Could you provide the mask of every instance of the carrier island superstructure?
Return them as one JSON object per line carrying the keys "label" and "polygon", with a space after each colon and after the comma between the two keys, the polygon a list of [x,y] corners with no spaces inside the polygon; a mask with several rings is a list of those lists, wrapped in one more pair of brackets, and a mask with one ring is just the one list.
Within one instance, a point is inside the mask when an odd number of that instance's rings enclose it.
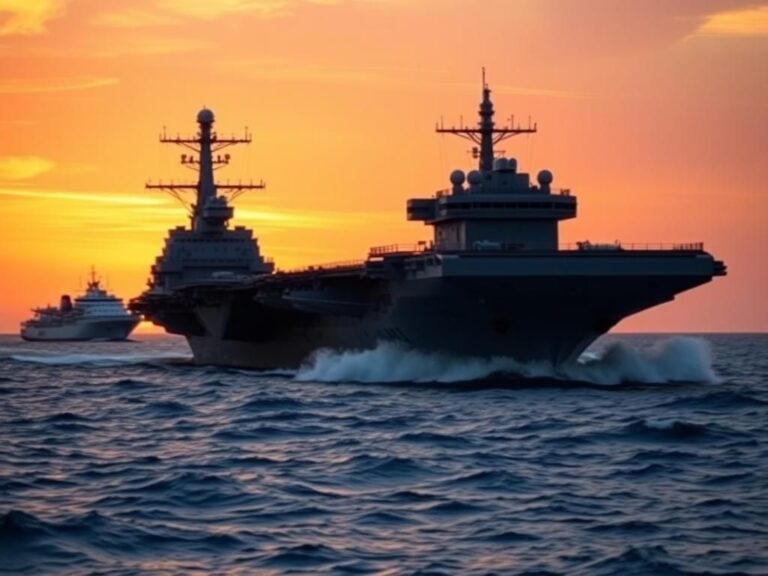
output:
{"label": "carrier island superstructure", "polygon": [[484,81],[477,125],[436,129],[472,140],[479,164],[476,170],[451,172],[449,188],[429,197],[407,200],[407,218],[433,227],[433,240],[413,246],[390,245],[371,249],[366,259],[354,264],[315,266],[296,271],[275,271],[272,262],[264,258],[251,231],[241,226],[230,228],[233,195],[264,184],[216,185],[213,170],[229,162],[229,156],[214,155],[219,149],[251,139],[219,138],[213,129],[214,113],[204,108],[198,115],[199,133],[188,139],[162,137],[162,141],[189,147],[194,154],[182,156],[182,163],[198,171],[198,183],[149,185],[178,195],[184,188],[194,190],[197,199],[190,207],[190,226],[170,230],[164,249],[152,269],[148,290],[131,302],[131,308],[171,333],[185,335],[198,363],[264,368],[297,366],[319,348],[366,349],[388,341],[421,351],[471,357],[511,357],[521,361],[541,361],[557,365],[575,361],[588,345],[627,316],[674,299],[675,295],[726,274],[726,266],[704,250],[701,243],[644,246],[582,242],[569,246],[559,246],[558,222],[577,215],[577,199],[566,189],[554,189],[552,172],[541,169],[534,184],[513,158],[495,157],[494,146],[508,137],[536,131],[536,126],[496,126],[490,88]]}

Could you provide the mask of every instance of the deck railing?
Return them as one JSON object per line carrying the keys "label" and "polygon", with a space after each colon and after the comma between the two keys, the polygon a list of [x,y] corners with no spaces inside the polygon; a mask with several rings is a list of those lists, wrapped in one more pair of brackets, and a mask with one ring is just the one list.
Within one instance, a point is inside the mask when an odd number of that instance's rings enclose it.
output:
{"label": "deck railing", "polygon": [[[458,245],[451,246],[444,243],[437,249],[432,243],[422,242],[414,244],[392,244],[370,248],[369,258],[373,258],[400,254],[405,255],[416,255],[426,253],[452,253],[457,254],[480,253],[501,253],[510,254],[546,252],[613,253],[624,251],[631,251],[698,252],[703,251],[704,246],[702,242],[684,243],[594,243],[585,241],[558,245],[557,251],[546,249],[537,250],[535,246],[528,246],[517,243],[479,243],[474,247],[469,249]],[[366,260],[357,259],[326,263],[292,269],[278,270],[284,274],[310,274],[315,272],[346,271],[365,267]]]}
{"label": "deck railing", "polygon": [[304,274],[325,271],[339,271],[365,267],[365,260],[358,260],[351,260],[339,261],[314,265],[292,269],[283,270],[279,270],[279,272],[287,274]]}
{"label": "deck railing", "polygon": [[433,251],[433,243],[419,242],[414,244],[390,244],[381,246],[373,247],[369,250],[369,256],[379,256],[400,253],[425,252]]}
{"label": "deck railing", "polygon": [[[415,244],[392,244],[370,248],[369,257],[378,257],[388,255],[433,252],[501,252],[506,253],[555,251],[547,246],[536,247],[536,245],[517,242],[489,242],[477,242],[472,246],[468,247],[462,244],[441,243],[438,248],[431,242],[422,242]],[[618,241],[609,243],[583,241],[579,242],[559,244],[556,251],[599,252],[630,251],[704,251],[704,244],[700,242],[676,243],[623,243]]]}
{"label": "deck railing", "polygon": [[617,241],[612,243],[593,243],[589,241],[569,243],[558,246],[560,250],[578,250],[583,251],[598,250],[624,250],[647,251],[701,251],[705,248],[703,242],[671,243],[625,243]]}

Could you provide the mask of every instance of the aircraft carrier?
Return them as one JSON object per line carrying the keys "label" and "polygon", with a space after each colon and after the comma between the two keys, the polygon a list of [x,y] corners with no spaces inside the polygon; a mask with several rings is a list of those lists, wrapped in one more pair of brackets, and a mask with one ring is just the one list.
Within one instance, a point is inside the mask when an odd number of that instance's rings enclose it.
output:
{"label": "aircraft carrier", "polygon": [[163,250],[152,267],[147,291],[130,302],[130,308],[171,333],[186,336],[197,363],[260,368],[290,368],[302,364],[318,349],[368,349],[386,341],[423,351],[470,357],[511,357],[521,362],[542,361],[555,366],[575,361],[590,343],[628,316],[674,299],[675,295],[726,274],[726,265],[705,251],[702,243],[633,245],[584,241],[569,245],[559,245],[558,222],[577,216],[577,198],[567,189],[554,189],[552,172],[541,169],[535,179],[519,169],[515,158],[497,157],[493,148],[505,138],[537,131],[536,125],[496,125],[490,89],[483,78],[478,124],[436,129],[471,140],[478,167],[466,173],[457,169],[449,175],[449,187],[427,197],[407,200],[406,218],[432,227],[433,239],[411,246],[394,245],[372,248],[365,259],[353,263],[311,266],[297,271],[276,271],[273,262],[263,256],[252,231],[241,226],[230,227],[233,198],[247,190],[264,188],[263,183],[216,184],[213,170],[229,163],[231,157],[218,152],[232,145],[251,142],[250,133],[241,138],[222,138],[213,130],[214,113],[205,108],[197,116],[199,131],[191,138],[161,136],[161,141],[186,147],[193,153],[181,155],[181,163],[198,171],[198,181],[187,184],[148,184],[148,188],[163,189],[181,199],[184,191],[193,191],[196,201],[189,206],[190,225],[170,230]]}

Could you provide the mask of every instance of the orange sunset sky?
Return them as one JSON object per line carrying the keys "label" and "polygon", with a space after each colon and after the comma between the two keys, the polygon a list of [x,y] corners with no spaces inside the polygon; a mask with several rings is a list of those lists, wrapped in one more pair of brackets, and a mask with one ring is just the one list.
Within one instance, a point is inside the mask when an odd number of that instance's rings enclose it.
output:
{"label": "orange sunset sky", "polygon": [[433,134],[436,120],[474,122],[480,95],[480,70],[485,65],[500,122],[511,114],[538,122],[539,135],[516,137],[500,146],[528,172],[552,169],[557,187],[569,187],[579,200],[579,218],[561,224],[561,241],[699,242],[728,264],[729,275],[678,297],[676,301],[623,321],[619,331],[768,331],[768,160],[768,2],[709,0],[0,0],[0,332],[15,332],[31,306],[57,302],[61,292],[76,293],[93,264],[117,294],[126,299],[140,294],[168,228],[186,222],[184,208],[162,192],[144,190],[145,181],[195,177],[177,164],[181,149],[156,142],[163,125],[174,135],[193,133],[195,113],[204,105],[216,111],[218,134],[253,132],[253,144],[231,149],[232,165],[217,174],[223,179],[263,179],[269,187],[238,199],[235,222],[255,228],[263,250],[281,268],[365,257],[369,246],[429,239],[430,229],[405,220],[405,199],[446,188],[451,169],[474,167],[465,140]]}

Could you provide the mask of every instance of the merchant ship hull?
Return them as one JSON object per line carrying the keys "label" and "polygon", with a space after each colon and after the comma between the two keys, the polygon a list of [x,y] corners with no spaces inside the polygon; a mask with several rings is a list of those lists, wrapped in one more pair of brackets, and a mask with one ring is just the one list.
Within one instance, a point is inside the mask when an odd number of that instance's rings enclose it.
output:
{"label": "merchant ship hull", "polygon": [[83,341],[100,340],[121,341],[127,338],[139,322],[139,318],[116,318],[112,320],[104,317],[97,320],[78,320],[70,324],[58,326],[28,327],[23,328],[20,334],[23,339],[29,341]]}

